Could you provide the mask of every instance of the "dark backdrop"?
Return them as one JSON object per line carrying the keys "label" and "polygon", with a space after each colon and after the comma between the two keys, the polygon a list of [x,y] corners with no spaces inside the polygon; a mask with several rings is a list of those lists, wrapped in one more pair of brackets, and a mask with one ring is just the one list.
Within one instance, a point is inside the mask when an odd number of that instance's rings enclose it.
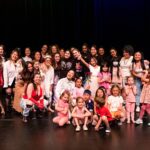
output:
{"label": "dark backdrop", "polygon": [[131,44],[137,49],[143,50],[146,55],[148,54],[148,50],[150,50],[149,40],[150,26],[150,0],[0,0],[0,43],[4,43],[7,47],[7,50],[14,47],[19,46],[19,47],[30,46],[34,49],[38,49],[43,43],[58,43],[62,47],[67,48],[71,46],[75,46],[80,47],[83,42],[86,42],[90,44],[104,45],[108,49],[112,46],[116,47],[120,50],[124,44]]}

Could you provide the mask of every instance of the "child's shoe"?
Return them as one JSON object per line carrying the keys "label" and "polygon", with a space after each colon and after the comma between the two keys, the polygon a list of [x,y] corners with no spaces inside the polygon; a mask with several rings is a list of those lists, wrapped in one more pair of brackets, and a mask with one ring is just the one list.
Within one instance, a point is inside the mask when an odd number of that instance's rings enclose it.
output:
{"label": "child's shoe", "polygon": [[78,131],[82,130],[81,129],[80,125],[79,127],[78,125],[75,130]]}
{"label": "child's shoe", "polygon": [[121,126],[122,124],[121,120],[119,123],[118,121],[118,125]]}
{"label": "child's shoe", "polygon": [[105,132],[108,133],[110,133],[111,132],[110,128],[106,128]]}
{"label": "child's shoe", "polygon": [[138,124],[143,124],[143,122],[140,118],[136,120],[135,123]]}
{"label": "child's shoe", "polygon": [[138,105],[136,108],[136,112],[140,112],[140,107]]}
{"label": "child's shoe", "polygon": [[83,128],[84,131],[87,131],[88,129],[86,125],[84,125]]}
{"label": "child's shoe", "polygon": [[146,125],[150,126],[150,122]]}

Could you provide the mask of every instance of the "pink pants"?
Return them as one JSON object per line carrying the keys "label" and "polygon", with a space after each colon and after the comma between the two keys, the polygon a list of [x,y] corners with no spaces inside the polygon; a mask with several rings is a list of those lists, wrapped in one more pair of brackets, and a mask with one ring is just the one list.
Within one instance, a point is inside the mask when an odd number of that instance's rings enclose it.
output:
{"label": "pink pants", "polygon": [[134,114],[135,106],[135,102],[127,102],[126,105],[127,115],[127,119],[130,120],[130,112],[131,114],[132,121],[134,121]]}
{"label": "pink pants", "polygon": [[142,104],[142,105],[140,113],[140,119],[142,119],[144,115],[145,111],[149,114],[147,115],[150,115],[150,104],[147,104],[146,103]]}

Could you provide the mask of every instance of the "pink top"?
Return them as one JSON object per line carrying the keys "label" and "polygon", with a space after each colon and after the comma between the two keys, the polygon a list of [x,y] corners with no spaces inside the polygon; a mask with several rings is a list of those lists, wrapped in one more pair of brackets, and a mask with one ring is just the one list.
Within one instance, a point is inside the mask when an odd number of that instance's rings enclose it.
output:
{"label": "pink top", "polygon": [[83,87],[77,88],[79,87],[75,87],[73,95],[73,97],[77,98],[78,97],[82,97],[84,92],[84,88]]}
{"label": "pink top", "polygon": [[[111,79],[111,74],[108,72],[101,72],[101,74],[100,72],[98,76],[100,80],[103,79],[109,79],[107,80]],[[110,83],[109,83],[106,81],[103,82],[102,83],[101,81],[100,86],[103,86],[107,89],[111,88],[110,87]]]}
{"label": "pink top", "polygon": [[[69,104],[68,103],[63,101],[64,100],[59,99],[61,100],[58,100],[58,107],[62,108],[66,109],[65,108],[69,109]],[[58,112],[58,116],[63,117],[69,117],[69,114],[68,113],[64,114],[60,112]]]}
{"label": "pink top", "polygon": [[76,106],[74,109],[77,109],[75,110],[76,114],[80,115],[84,115],[86,111],[86,107],[84,105],[82,109],[81,107],[81,109]]}
{"label": "pink top", "polygon": [[115,84],[121,84],[122,82],[122,75],[120,67],[119,69],[119,76],[118,78],[117,71],[118,73],[118,68],[117,67],[113,67],[112,70],[112,83]]}
{"label": "pink top", "polygon": [[143,87],[141,95],[141,99],[140,102],[143,103],[150,104],[150,84],[145,84]]}
{"label": "pink top", "polygon": [[[128,96],[127,94],[125,99],[126,101],[126,102],[130,103],[131,102],[135,102],[136,100],[135,101],[135,96],[132,89],[130,89]],[[125,90],[130,87],[127,85],[125,86]]]}

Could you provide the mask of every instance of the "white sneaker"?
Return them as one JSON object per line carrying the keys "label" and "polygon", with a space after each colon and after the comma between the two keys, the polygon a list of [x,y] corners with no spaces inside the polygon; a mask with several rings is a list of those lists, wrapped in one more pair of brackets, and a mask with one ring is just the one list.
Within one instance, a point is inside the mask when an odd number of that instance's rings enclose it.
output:
{"label": "white sneaker", "polygon": [[81,129],[80,125],[79,127],[78,125],[75,130],[78,131],[82,130]]}
{"label": "white sneaker", "polygon": [[86,125],[84,125],[83,128],[84,131],[87,131],[88,129]]}
{"label": "white sneaker", "polygon": [[118,125],[121,126],[122,124],[121,120],[119,123],[118,121]]}
{"label": "white sneaker", "polygon": [[111,131],[108,127],[105,131],[106,133],[110,133]]}
{"label": "white sneaker", "polygon": [[150,126],[150,122],[146,125]]}
{"label": "white sneaker", "polygon": [[136,108],[136,112],[140,112],[140,107],[138,105]]}
{"label": "white sneaker", "polygon": [[143,122],[140,118],[136,120],[135,123],[138,124],[143,124]]}

